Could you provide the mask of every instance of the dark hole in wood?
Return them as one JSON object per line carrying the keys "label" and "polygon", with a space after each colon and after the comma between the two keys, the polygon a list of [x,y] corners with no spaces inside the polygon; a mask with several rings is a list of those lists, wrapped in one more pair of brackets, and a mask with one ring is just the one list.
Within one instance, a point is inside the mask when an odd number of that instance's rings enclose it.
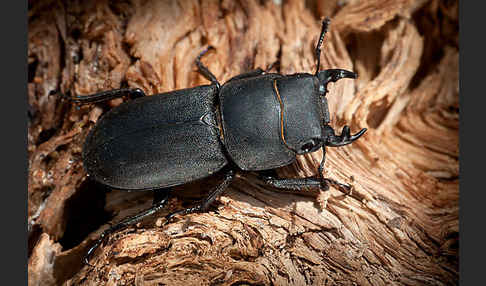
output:
{"label": "dark hole in wood", "polygon": [[83,182],[80,188],[71,198],[67,200],[65,205],[66,225],[66,229],[63,236],[59,241],[65,250],[74,247],[83,241],[89,234],[97,229],[111,218],[110,214],[104,210],[107,189],[105,186],[88,179]]}

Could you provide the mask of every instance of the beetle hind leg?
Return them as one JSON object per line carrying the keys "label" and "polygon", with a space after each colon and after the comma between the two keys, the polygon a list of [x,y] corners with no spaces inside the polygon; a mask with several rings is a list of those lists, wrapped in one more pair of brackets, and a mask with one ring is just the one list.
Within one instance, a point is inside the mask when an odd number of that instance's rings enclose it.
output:
{"label": "beetle hind leg", "polygon": [[118,223],[112,226],[103,232],[95,243],[88,251],[84,259],[84,263],[90,266],[94,266],[89,263],[89,259],[91,255],[103,242],[108,236],[117,231],[123,229],[140,221],[144,218],[153,214],[165,207],[168,201],[169,194],[170,188],[154,190],[154,196],[153,205],[149,208],[133,216],[128,217],[124,219]]}
{"label": "beetle hind leg", "polygon": [[120,89],[116,89],[112,90],[104,91],[90,95],[80,96],[70,96],[62,93],[56,90],[52,90],[49,94],[49,96],[56,94],[62,98],[66,99],[73,102],[83,104],[95,103],[109,100],[125,96],[129,96],[132,98],[144,97],[145,93],[139,88],[122,88]]}

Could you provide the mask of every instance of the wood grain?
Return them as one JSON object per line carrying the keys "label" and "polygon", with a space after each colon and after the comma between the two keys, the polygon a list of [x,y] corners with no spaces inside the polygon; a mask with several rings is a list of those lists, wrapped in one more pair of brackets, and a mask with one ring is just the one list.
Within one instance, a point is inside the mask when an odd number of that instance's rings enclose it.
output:
{"label": "wood grain", "polygon": [[[29,242],[29,285],[456,285],[458,281],[459,151],[458,1],[420,0],[350,1],[194,1],[189,0],[171,1],[129,1],[37,1],[29,8],[29,105],[32,114],[28,134],[29,168],[28,194]],[[314,49],[320,29],[320,17],[331,16],[331,30],[325,38],[320,68],[342,68],[357,71],[358,80],[343,80],[330,86],[329,101],[333,127],[337,130],[349,124],[353,133],[364,127],[370,129],[361,139],[345,147],[327,149],[324,176],[354,185],[353,193],[345,194],[332,187],[329,192],[310,191],[297,194],[284,194],[259,183],[253,175],[238,178],[208,212],[182,216],[165,226],[163,216],[170,211],[189,205],[194,198],[201,198],[219,179],[211,178],[178,188],[167,209],[135,226],[112,235],[92,258],[93,269],[82,264],[83,255],[100,233],[112,224],[151,205],[151,194],[146,192],[132,193],[105,190],[88,182],[80,157],[82,145],[88,131],[103,113],[122,101],[116,99],[105,105],[76,107],[47,94],[54,89],[81,95],[126,85],[141,88],[149,94],[207,84],[207,80],[198,73],[193,60],[208,45],[215,47],[203,60],[221,83],[243,72],[279,61],[281,74],[315,71]],[[296,164],[276,170],[281,177],[315,176],[323,151],[298,157]]]}

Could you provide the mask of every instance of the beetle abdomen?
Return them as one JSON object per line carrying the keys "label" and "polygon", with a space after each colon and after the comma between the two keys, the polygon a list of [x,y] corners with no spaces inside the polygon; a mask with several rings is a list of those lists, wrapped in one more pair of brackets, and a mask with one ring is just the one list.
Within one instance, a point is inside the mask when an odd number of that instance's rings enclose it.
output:
{"label": "beetle abdomen", "polygon": [[143,190],[160,188],[182,184],[211,175],[227,164],[219,137],[219,131],[215,113],[215,101],[217,94],[217,88],[213,86],[201,86],[189,90],[181,90],[168,93],[140,98],[125,103],[113,109],[100,119],[88,136],[83,149],[84,166],[88,173],[98,181],[111,187],[121,189]]}

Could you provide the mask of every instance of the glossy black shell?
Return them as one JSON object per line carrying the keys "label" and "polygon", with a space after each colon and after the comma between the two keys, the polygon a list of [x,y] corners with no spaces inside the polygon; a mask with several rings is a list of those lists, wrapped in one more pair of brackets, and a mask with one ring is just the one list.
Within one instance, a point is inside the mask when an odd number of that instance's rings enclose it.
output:
{"label": "glossy black shell", "polygon": [[84,166],[90,176],[99,182],[116,189],[133,190],[149,190],[184,184],[210,175],[218,171],[230,162],[245,171],[267,170],[291,164],[309,140],[322,137],[322,106],[318,91],[318,78],[309,74],[282,75],[278,74],[263,74],[255,76],[233,79],[224,84],[219,90],[217,85],[207,85],[139,98],[124,103],[114,108],[101,117],[89,134],[83,148],[83,156]]}

